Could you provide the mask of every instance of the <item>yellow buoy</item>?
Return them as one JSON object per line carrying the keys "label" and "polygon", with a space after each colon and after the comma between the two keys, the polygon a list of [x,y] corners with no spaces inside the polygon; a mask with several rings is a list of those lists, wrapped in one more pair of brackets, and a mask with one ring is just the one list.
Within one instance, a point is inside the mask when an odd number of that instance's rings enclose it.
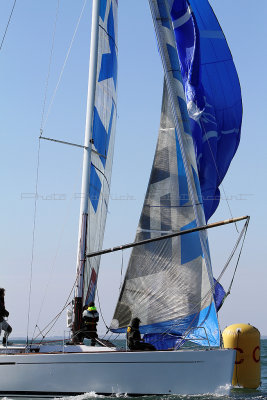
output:
{"label": "yellow buoy", "polygon": [[222,334],[224,346],[226,348],[236,349],[236,358],[232,382],[233,386],[237,385],[246,388],[251,388],[255,389],[261,384],[260,380],[261,378],[260,355],[260,333],[258,329],[248,324],[233,324],[225,329]]}

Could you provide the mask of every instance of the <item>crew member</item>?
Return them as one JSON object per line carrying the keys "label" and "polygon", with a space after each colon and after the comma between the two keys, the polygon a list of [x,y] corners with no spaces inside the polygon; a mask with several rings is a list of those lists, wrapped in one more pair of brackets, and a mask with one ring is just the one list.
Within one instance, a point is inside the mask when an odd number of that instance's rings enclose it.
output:
{"label": "crew member", "polygon": [[140,319],[138,318],[133,318],[130,325],[127,329],[127,345],[130,350],[140,350],[147,351],[157,350],[154,346],[149,343],[144,342],[141,338],[140,330],[139,329]]}
{"label": "crew member", "polygon": [[83,312],[83,327],[82,331],[83,337],[90,339],[91,339],[91,346],[95,346],[96,342],[96,338],[98,338],[97,331],[97,324],[99,320],[99,315],[95,306],[94,302],[90,302],[88,306]]}
{"label": "crew member", "polygon": [[3,339],[3,345],[6,345],[7,343],[7,339],[9,335],[12,331],[12,329],[11,327],[4,318],[9,316],[9,312],[5,309],[5,290],[4,288],[0,288],[0,333],[1,335],[1,330],[4,330],[5,331]]}

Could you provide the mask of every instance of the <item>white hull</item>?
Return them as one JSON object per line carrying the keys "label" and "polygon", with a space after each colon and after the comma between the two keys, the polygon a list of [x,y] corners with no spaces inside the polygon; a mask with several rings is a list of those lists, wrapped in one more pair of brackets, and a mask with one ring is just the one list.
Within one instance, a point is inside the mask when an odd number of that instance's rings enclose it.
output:
{"label": "white hull", "polygon": [[231,385],[235,354],[235,350],[188,350],[174,351],[138,352],[102,351],[98,353],[96,347],[93,352],[44,354],[40,353],[18,354],[0,354],[0,395],[56,395],[77,394],[89,392],[94,392],[102,394],[120,393],[137,394],[193,394],[216,393],[224,388],[227,393]]}

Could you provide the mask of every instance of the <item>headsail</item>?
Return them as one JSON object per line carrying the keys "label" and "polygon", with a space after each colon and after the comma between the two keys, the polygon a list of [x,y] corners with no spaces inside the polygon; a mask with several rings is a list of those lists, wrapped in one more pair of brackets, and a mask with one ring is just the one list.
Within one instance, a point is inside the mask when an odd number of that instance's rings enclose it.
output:
{"label": "headsail", "polygon": [[190,117],[190,123],[195,149],[200,183],[206,219],[207,221],[215,211],[220,201],[220,194],[219,187],[228,169],[239,143],[242,118],[242,105],[240,85],[232,56],[221,28],[208,0],[175,0],[170,2],[171,6],[170,10],[176,41],[188,109]]}
{"label": "headsail", "polygon": [[85,189],[82,194],[79,245],[77,268],[76,308],[75,312],[76,330],[79,325],[79,314],[83,306],[94,300],[99,267],[100,257],[96,257],[92,260],[86,260],[86,253],[97,251],[102,248],[105,225],[110,191],[110,185],[113,156],[115,130],[117,111],[117,58],[118,54],[117,47],[117,14],[118,4],[117,0],[94,0],[95,9],[97,14],[96,30],[98,34],[95,40],[95,82],[90,83],[95,89],[91,94],[93,101],[91,108],[91,119],[89,123],[88,147],[90,145],[88,161],[84,168],[88,172],[83,179]]}
{"label": "headsail", "polygon": [[[218,324],[213,295],[213,281],[206,232],[198,232],[193,234],[140,246],[133,249],[125,279],[111,326],[112,331],[123,332],[132,318],[138,316],[141,321],[141,332],[154,335],[155,345],[159,348],[157,335],[162,333],[170,340],[169,335],[179,336],[190,330],[189,337],[196,340],[206,338],[206,333],[210,343],[215,346],[220,344]],[[151,8],[164,68],[166,84],[164,88],[161,122],[156,152],[146,196],[136,236],[136,241],[170,233],[174,231],[185,230],[191,227],[203,225],[205,220],[193,141],[191,134],[178,57],[169,11],[165,0],[150,0]],[[208,340],[203,340],[200,344],[206,345]]]}

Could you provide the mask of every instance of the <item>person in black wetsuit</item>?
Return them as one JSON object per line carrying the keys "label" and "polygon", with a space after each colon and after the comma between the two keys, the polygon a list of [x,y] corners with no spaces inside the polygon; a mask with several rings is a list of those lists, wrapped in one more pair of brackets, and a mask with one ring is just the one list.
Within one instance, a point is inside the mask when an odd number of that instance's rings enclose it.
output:
{"label": "person in black wetsuit", "polygon": [[3,345],[6,345],[7,343],[7,339],[11,332],[12,332],[12,328],[7,322],[4,318],[9,316],[9,312],[5,309],[5,298],[4,300],[5,294],[5,290],[4,288],[0,288],[0,333],[1,335],[1,330],[4,330],[5,332],[3,339]]}
{"label": "person in black wetsuit", "polygon": [[82,334],[83,338],[86,338],[91,339],[91,346],[95,346],[96,342],[97,337],[98,339],[97,328],[97,324],[99,320],[99,315],[95,306],[94,302],[90,302],[83,312],[83,323]]}
{"label": "person in black wetsuit", "polygon": [[140,330],[139,329],[140,319],[138,318],[133,318],[130,325],[127,329],[127,345],[130,350],[131,350],[152,351],[157,349],[154,346],[149,343],[144,342],[141,338]]}

